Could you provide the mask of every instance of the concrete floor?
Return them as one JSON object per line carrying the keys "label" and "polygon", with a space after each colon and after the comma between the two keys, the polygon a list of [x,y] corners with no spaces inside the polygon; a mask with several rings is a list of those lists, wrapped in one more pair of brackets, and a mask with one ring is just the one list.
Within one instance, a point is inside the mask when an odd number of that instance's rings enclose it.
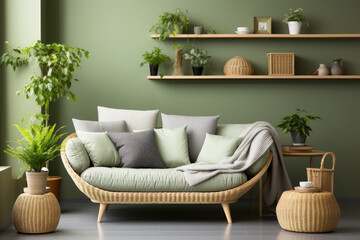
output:
{"label": "concrete floor", "polygon": [[228,226],[221,205],[111,205],[105,214],[102,223],[96,224],[98,205],[86,200],[77,200],[61,202],[62,213],[59,225],[55,232],[48,234],[32,235],[20,234],[16,232],[15,228],[11,225],[0,232],[0,239],[12,240],[17,239],[31,240],[58,239],[65,240],[86,239],[84,240],[98,239],[102,240],[117,239],[136,240],[140,239],[173,240],[195,239],[200,240],[229,240],[233,239],[260,240],[274,239],[281,240],[307,240],[360,239],[360,199],[340,200],[341,218],[335,233],[311,234],[295,233],[282,230],[274,216],[268,216],[258,219],[256,209],[250,214],[248,203],[244,202],[230,205],[234,223]]}

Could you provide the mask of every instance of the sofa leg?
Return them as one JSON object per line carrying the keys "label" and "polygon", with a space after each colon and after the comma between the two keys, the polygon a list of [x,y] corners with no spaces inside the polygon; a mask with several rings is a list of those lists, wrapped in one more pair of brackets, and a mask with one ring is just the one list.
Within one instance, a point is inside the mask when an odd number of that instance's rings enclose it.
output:
{"label": "sofa leg", "polygon": [[230,211],[229,204],[227,203],[221,203],[223,209],[227,220],[230,225],[232,222],[231,214]]}
{"label": "sofa leg", "polygon": [[97,221],[99,224],[102,220],[103,215],[105,211],[107,208],[107,204],[100,203],[98,217]]}

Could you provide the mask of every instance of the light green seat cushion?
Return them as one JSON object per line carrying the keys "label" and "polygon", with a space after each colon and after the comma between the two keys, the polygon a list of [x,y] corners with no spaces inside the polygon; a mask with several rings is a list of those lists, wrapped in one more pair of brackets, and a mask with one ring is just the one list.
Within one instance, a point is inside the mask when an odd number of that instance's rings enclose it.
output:
{"label": "light green seat cushion", "polygon": [[72,138],[67,141],[65,150],[69,163],[76,173],[81,174],[85,169],[89,168],[90,164],[90,160],[84,147],[84,146],[79,138]]}
{"label": "light green seat cushion", "polygon": [[210,134],[206,132],[206,135],[205,140],[199,155],[196,162],[200,162],[210,164],[216,164],[218,163],[226,157],[232,156],[238,146],[240,142],[240,139],[235,137],[230,137]]}
{"label": "light green seat cushion", "polygon": [[154,129],[155,133],[155,137],[159,152],[167,168],[174,168],[185,165],[190,164],[188,149],[187,135],[186,130],[186,126],[178,128],[158,129]]}
{"label": "light green seat cushion", "polygon": [[[237,137],[247,128],[252,124],[220,124],[217,126],[217,130],[216,134],[218,135],[232,137]],[[245,171],[245,173],[249,176],[253,176],[255,175],[262,169],[266,162],[269,156],[271,150],[267,150],[252,166]]]}
{"label": "light green seat cushion", "polygon": [[243,173],[227,173],[219,174],[212,178],[206,181],[192,187],[186,182],[183,172],[172,169],[143,169],[121,168],[92,167],[87,169],[81,174],[81,178],[90,184],[99,188],[111,191],[151,192],[160,192],[173,191],[177,192],[192,191],[219,191],[233,188],[239,186],[247,181],[247,176]]}
{"label": "light green seat cushion", "polygon": [[86,132],[78,131],[77,134],[79,138],[83,144],[91,160],[95,167],[115,167],[120,166],[121,162],[120,157],[114,145],[108,136],[106,132]]}

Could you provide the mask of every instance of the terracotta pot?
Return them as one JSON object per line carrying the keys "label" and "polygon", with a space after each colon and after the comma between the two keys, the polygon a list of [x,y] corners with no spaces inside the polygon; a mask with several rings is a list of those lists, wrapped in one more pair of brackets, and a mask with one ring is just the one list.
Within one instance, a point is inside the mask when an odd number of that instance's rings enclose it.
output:
{"label": "terracotta pot", "polygon": [[29,194],[36,195],[40,195],[45,193],[46,191],[46,187],[48,172],[46,171],[37,172],[27,171],[26,174],[27,183],[28,187]]}
{"label": "terracotta pot", "polygon": [[46,186],[49,187],[50,187],[50,192],[54,194],[58,201],[59,201],[60,197],[60,193],[61,181],[62,178],[58,176],[48,176],[47,178],[47,182]]}

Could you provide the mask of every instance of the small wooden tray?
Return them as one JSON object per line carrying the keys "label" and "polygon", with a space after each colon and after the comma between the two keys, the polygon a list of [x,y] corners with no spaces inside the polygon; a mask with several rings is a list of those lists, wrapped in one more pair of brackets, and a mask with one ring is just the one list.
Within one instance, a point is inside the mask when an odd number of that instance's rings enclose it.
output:
{"label": "small wooden tray", "polygon": [[321,189],[317,187],[305,188],[298,186],[297,186],[294,188],[296,192],[305,193],[313,193],[320,192],[321,190]]}
{"label": "small wooden tray", "polygon": [[[24,193],[29,193],[28,190],[28,188],[26,187],[24,187],[23,191],[24,189]],[[46,192],[45,193],[51,192],[50,191],[50,187],[46,187]]]}

